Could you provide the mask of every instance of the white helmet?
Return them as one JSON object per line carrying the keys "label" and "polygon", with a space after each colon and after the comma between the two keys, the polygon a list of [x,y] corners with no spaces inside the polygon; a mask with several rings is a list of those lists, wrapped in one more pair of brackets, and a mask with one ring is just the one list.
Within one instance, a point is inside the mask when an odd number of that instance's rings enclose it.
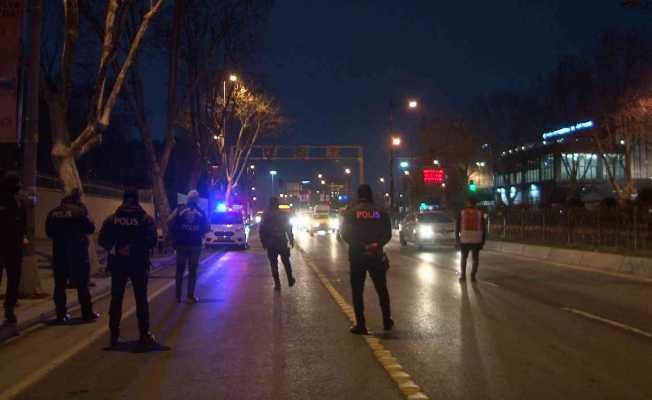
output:
{"label": "white helmet", "polygon": [[197,203],[199,199],[199,195],[198,191],[194,190],[192,190],[188,192],[186,200],[186,204],[197,204]]}

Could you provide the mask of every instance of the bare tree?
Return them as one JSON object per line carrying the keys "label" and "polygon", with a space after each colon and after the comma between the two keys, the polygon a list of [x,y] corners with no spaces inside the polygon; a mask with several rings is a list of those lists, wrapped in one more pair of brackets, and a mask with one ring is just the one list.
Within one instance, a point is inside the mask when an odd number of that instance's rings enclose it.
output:
{"label": "bare tree", "polygon": [[[636,191],[634,171],[634,152],[636,148],[650,140],[649,128],[652,102],[652,57],[650,53],[651,44],[636,34],[607,33],[603,36],[594,58],[594,76],[593,107],[598,115],[597,121],[598,127],[591,132],[596,149],[602,160],[607,177],[621,204],[632,199]],[[623,172],[620,177],[619,170]]]}
{"label": "bare tree", "polygon": [[[77,166],[77,160],[87,153],[101,142],[103,133],[109,125],[111,116],[129,69],[135,58],[152,19],[160,11],[164,0],[153,1],[150,8],[143,16],[134,36],[130,39],[127,54],[118,63],[119,48],[126,12],[132,1],[107,0],[102,38],[100,46],[100,61],[95,73],[95,82],[90,99],[85,125],[78,135],[73,135],[68,121],[72,87],[74,83],[73,68],[76,58],[77,43],[80,36],[80,3],[75,0],[63,0],[62,43],[59,56],[51,58],[51,63],[44,68],[41,83],[41,92],[47,105],[50,119],[53,146],[51,153],[54,165],[66,192],[75,188],[83,190],[82,184]],[[95,245],[92,240],[90,253],[93,270],[97,270],[99,264],[95,250]],[[110,67],[116,64],[120,66],[116,75],[110,80]]]}
{"label": "bare tree", "polygon": [[80,31],[79,27],[80,11],[79,2],[72,0],[64,0],[64,28],[63,43],[57,76],[47,76],[42,83],[43,93],[49,111],[53,141],[52,156],[57,171],[66,191],[82,187],[76,163],[77,160],[101,142],[102,134],[110,124],[110,118],[128,71],[139,49],[146,31],[152,19],[160,10],[164,0],[157,0],[143,17],[136,33],[131,39],[128,52],[122,61],[119,71],[111,83],[109,80],[110,67],[118,55],[118,44],[121,38],[122,29],[129,1],[109,0],[106,10],[103,39],[101,46],[100,61],[97,69],[94,88],[88,110],[87,122],[81,133],[73,138],[67,121],[72,81],[72,68],[75,61],[76,46]]}
{"label": "bare tree", "polygon": [[[278,109],[272,100],[261,94],[257,94],[248,89],[243,85],[238,85],[233,94],[232,112],[237,124],[232,130],[223,129],[223,135],[217,141],[218,152],[222,157],[227,185],[225,196],[225,202],[229,203],[234,188],[236,188],[243,173],[248,164],[249,157],[253,147],[261,136],[272,134],[281,122]],[[223,106],[217,108],[217,118],[221,118],[221,110],[229,107],[229,98],[218,98],[218,105],[221,101]]]}

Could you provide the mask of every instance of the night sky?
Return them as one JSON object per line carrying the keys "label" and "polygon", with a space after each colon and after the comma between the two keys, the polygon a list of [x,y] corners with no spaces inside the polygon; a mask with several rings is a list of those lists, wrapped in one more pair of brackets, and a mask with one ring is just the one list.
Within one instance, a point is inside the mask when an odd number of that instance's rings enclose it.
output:
{"label": "night sky", "polygon": [[[652,25],[652,10],[647,13],[621,8],[619,0],[544,0],[453,1],[331,0],[277,0],[264,36],[264,48],[256,68],[263,76],[270,93],[277,98],[285,114],[293,121],[276,141],[280,143],[335,144],[366,144],[367,180],[375,180],[385,173],[384,152],[373,149],[384,146],[390,97],[403,102],[409,97],[418,97],[424,105],[419,112],[436,113],[438,109],[460,108],[478,96],[502,89],[518,88],[537,76],[552,69],[562,54],[587,52],[596,44],[601,31],[635,29],[649,32]],[[416,133],[419,114],[404,112],[397,120],[396,127],[408,138]],[[299,179],[308,174],[304,168],[299,176],[291,164],[281,167],[287,179]],[[316,164],[313,172],[327,167]]]}

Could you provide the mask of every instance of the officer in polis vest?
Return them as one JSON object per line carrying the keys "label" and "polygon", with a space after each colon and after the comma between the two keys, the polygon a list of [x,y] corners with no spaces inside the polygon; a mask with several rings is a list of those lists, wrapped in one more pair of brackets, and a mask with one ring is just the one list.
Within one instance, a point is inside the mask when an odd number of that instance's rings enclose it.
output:
{"label": "officer in polis vest", "polygon": [[182,298],[182,290],[183,278],[187,267],[188,271],[187,301],[191,304],[195,304],[199,301],[195,294],[195,290],[197,278],[197,272],[203,243],[204,235],[209,231],[210,227],[209,222],[205,214],[199,206],[199,193],[195,190],[191,190],[188,194],[186,200],[186,204],[178,207],[170,217],[170,221],[169,225],[172,236],[173,245],[176,250],[176,261],[177,265],[176,274],[176,294],[177,302],[180,303]]}
{"label": "officer in polis vest", "polygon": [[119,342],[123,299],[127,282],[131,281],[136,304],[136,311],[140,335],[140,344],[144,346],[153,346],[157,344],[154,337],[150,332],[149,309],[147,290],[150,261],[150,250],[156,245],[157,239],[156,225],[153,218],[139,205],[139,192],[134,189],[126,189],[123,195],[123,203],[116,211],[105,220],[100,231],[98,243],[110,253],[109,269],[111,273],[111,299],[109,315],[110,339],[110,346],[115,347]]}
{"label": "officer in polis vest", "polygon": [[468,198],[466,202],[466,207],[461,210],[458,216],[456,226],[456,240],[460,248],[461,254],[461,266],[459,279],[463,282],[466,278],[466,266],[469,253],[472,253],[472,263],[471,280],[475,281],[479,263],[479,252],[484,246],[486,235],[486,222],[482,211],[476,207],[476,200],[473,198]]}
{"label": "officer in polis vest", "polygon": [[95,225],[89,218],[87,209],[82,201],[80,189],[73,189],[67,196],[63,198],[60,205],[49,212],[46,221],[46,233],[53,243],[53,257],[55,285],[54,290],[54,300],[56,308],[56,322],[65,323],[70,319],[67,309],[66,287],[69,279],[77,287],[78,300],[81,306],[83,321],[90,322],[96,320],[99,315],[93,311],[91,296],[89,289],[90,270],[89,247],[89,236],[95,232]]}
{"label": "officer in polis vest", "polygon": [[366,274],[369,273],[378,295],[382,313],[384,330],[388,331],[393,328],[394,322],[391,317],[390,300],[386,279],[386,275],[389,264],[382,248],[392,239],[391,221],[387,212],[374,204],[371,186],[363,184],[358,187],[358,202],[345,211],[341,231],[342,239],[349,244],[350,276],[356,323],[350,330],[353,334],[368,334],[364,313],[363,293]]}

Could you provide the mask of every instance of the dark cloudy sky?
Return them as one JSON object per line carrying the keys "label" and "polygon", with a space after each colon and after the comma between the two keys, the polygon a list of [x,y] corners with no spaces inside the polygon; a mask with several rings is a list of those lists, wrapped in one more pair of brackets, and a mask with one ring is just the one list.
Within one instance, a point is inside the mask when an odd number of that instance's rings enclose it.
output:
{"label": "dark cloudy sky", "polygon": [[[561,54],[587,51],[595,45],[601,31],[617,29],[637,29],[649,32],[652,25],[652,8],[648,14],[622,9],[619,0],[433,0],[427,1],[353,0],[277,0],[264,36],[264,49],[256,69],[263,73],[268,91],[277,98],[285,114],[293,121],[278,142],[320,144],[367,144],[368,174],[370,179],[385,174],[382,148],[385,142],[388,103],[392,97],[397,101],[416,96],[423,102],[423,110],[432,113],[450,107],[460,107],[477,96],[499,89],[515,88],[553,67]],[[397,126],[408,138],[413,134],[418,116],[406,114],[398,119]],[[297,175],[287,167],[287,178]]]}

